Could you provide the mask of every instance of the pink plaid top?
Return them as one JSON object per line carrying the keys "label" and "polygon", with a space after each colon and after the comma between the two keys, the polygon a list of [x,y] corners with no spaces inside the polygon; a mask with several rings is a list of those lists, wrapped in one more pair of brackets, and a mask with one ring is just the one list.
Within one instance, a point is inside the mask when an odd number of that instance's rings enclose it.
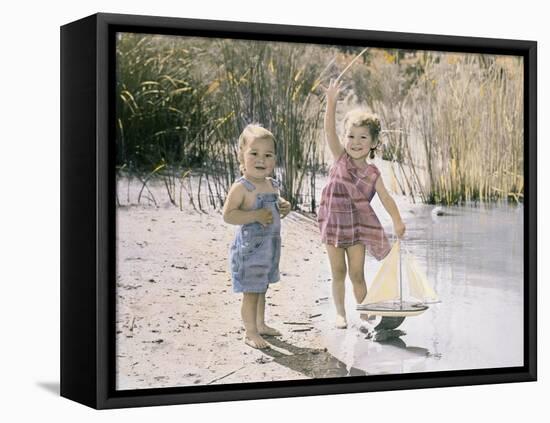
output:
{"label": "pink plaid top", "polygon": [[357,167],[345,151],[331,167],[328,181],[322,192],[318,216],[318,222],[323,243],[345,248],[360,243],[364,244],[368,253],[378,260],[383,259],[389,252],[391,248],[384,230],[370,203],[375,193],[375,184],[381,173],[375,165],[369,164],[364,168]]}

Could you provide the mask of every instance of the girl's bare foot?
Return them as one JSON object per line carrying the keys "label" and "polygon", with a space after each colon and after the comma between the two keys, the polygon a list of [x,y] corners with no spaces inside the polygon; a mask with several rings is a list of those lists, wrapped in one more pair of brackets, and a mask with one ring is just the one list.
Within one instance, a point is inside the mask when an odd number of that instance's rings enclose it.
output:
{"label": "girl's bare foot", "polygon": [[244,340],[246,344],[253,348],[260,349],[270,348],[270,345],[258,334],[247,334]]}
{"label": "girl's bare foot", "polygon": [[281,333],[277,330],[276,329],[266,325],[267,324],[258,324],[257,327],[259,334],[265,336],[281,336]]}
{"label": "girl's bare foot", "polygon": [[341,329],[346,329],[347,327],[347,321],[345,317],[346,316],[338,315],[337,313],[335,324],[336,328]]}

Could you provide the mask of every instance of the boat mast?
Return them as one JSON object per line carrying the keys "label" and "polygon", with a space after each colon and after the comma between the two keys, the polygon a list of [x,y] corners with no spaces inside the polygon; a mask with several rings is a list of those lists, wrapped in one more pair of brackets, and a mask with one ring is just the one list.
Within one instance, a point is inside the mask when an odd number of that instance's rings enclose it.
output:
{"label": "boat mast", "polygon": [[[399,272],[400,292],[400,308],[402,311],[403,307],[403,298],[402,291],[403,293],[402,286],[402,271],[401,252],[401,247],[399,244]],[[398,242],[400,242],[399,239]]]}

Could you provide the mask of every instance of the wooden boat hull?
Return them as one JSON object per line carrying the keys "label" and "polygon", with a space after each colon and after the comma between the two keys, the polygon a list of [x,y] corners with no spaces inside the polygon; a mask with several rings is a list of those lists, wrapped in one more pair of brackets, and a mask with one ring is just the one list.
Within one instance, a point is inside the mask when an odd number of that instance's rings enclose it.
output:
{"label": "wooden boat hull", "polygon": [[383,303],[361,304],[357,306],[357,310],[362,314],[374,315],[384,317],[411,317],[419,315],[426,311],[429,307],[426,304],[407,302],[401,303]]}

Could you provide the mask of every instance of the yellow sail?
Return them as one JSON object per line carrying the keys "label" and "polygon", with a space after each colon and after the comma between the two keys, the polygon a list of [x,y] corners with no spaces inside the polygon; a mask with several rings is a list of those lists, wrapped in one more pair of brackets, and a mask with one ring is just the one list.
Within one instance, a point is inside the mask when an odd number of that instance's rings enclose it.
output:
{"label": "yellow sail", "polygon": [[425,273],[421,271],[415,259],[411,254],[407,254],[405,260],[405,267],[409,283],[409,290],[410,295],[422,301],[429,300],[434,301],[438,301],[437,295],[428,282]]}
{"label": "yellow sail", "polygon": [[399,240],[397,240],[389,253],[383,261],[365,298],[362,304],[369,304],[387,301],[394,300],[399,298],[399,277],[398,273],[399,269],[399,263],[400,245]]}

